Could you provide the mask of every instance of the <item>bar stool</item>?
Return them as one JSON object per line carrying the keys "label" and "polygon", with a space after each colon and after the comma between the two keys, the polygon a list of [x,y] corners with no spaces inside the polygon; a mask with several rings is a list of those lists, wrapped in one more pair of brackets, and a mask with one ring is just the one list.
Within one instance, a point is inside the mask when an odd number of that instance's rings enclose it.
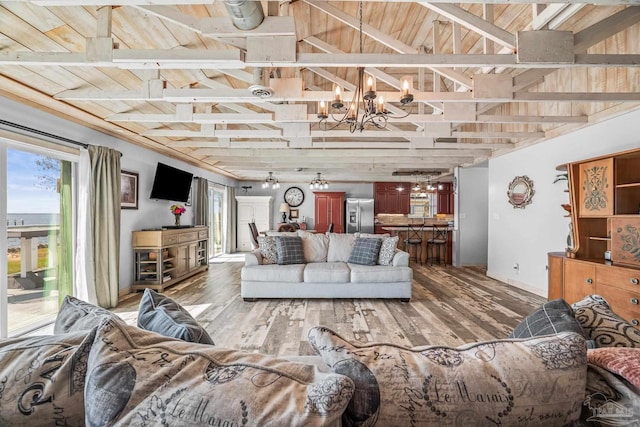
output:
{"label": "bar stool", "polygon": [[[422,263],[422,256],[421,252],[422,246],[422,238],[424,226],[424,220],[422,223],[418,224],[409,223],[407,229],[407,237],[403,240],[404,246],[404,250],[410,254],[410,259],[408,260],[414,259],[414,261]],[[414,247],[414,257],[411,257],[411,247]]]}
{"label": "bar stool", "polygon": [[[433,224],[432,229],[433,230],[431,238],[427,240],[427,264],[430,258],[432,260],[431,264],[433,265],[433,261],[437,259],[439,265],[442,260],[446,263],[447,246],[448,236],[448,224]],[[437,258],[435,255],[437,250]]]}

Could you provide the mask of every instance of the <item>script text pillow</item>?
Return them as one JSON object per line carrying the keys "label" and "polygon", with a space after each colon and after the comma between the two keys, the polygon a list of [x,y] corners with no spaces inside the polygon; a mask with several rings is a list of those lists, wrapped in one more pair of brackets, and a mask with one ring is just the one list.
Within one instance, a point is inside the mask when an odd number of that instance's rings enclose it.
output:
{"label": "script text pillow", "polygon": [[77,331],[88,331],[99,325],[104,318],[120,318],[116,314],[105,309],[71,296],[66,295],[56,317],[53,330],[54,334]]}
{"label": "script text pillow", "polygon": [[357,238],[348,261],[350,263],[364,265],[376,265],[382,241],[382,239],[376,238]]}
{"label": "script text pillow", "polygon": [[387,237],[382,240],[382,244],[379,253],[378,264],[383,265],[391,265],[393,258],[395,254],[399,238],[397,235],[393,237]]}
{"label": "script text pillow", "polygon": [[45,336],[0,340],[0,425],[33,427],[42,426],[83,426],[85,418],[84,391],[86,371],[90,348],[94,340],[96,329],[89,331],[81,331]]}
{"label": "script text pillow", "polygon": [[301,238],[297,236],[275,236],[276,248],[278,259],[278,265],[300,264],[304,264],[305,262],[304,252]]}
{"label": "script text pillow", "polygon": [[261,254],[263,259],[261,264],[277,264],[277,254],[276,247],[275,238],[270,236],[259,236],[257,240],[258,240],[260,254]]}
{"label": "script text pillow", "polygon": [[585,339],[576,333],[567,333],[524,340],[498,340],[471,344],[455,348],[440,346],[426,346],[412,349],[390,344],[353,345],[330,330],[322,327],[315,327],[309,331],[309,341],[333,372],[349,376],[354,382],[356,389],[342,420],[344,425],[389,426],[466,426],[489,425],[516,426],[567,426],[578,420],[584,398],[587,365]]}
{"label": "script text pillow", "polygon": [[116,425],[121,426],[310,426],[332,425],[339,419],[353,393],[353,383],[349,378],[332,373],[319,373],[310,365],[291,362],[265,355],[191,343],[163,337],[114,320],[106,322],[98,330],[88,359],[86,389],[86,426],[91,427]]}
{"label": "script text pillow", "polygon": [[595,341],[596,347],[640,347],[640,330],[631,325],[631,324],[613,312],[605,299],[598,295],[591,295],[578,302],[572,304],[576,318],[591,339]]}
{"label": "script text pillow", "polygon": [[139,304],[138,317],[138,327],[161,334],[167,337],[176,338],[186,341],[213,345],[214,342],[204,328],[193,318],[189,312],[171,298],[147,288],[144,293]]}

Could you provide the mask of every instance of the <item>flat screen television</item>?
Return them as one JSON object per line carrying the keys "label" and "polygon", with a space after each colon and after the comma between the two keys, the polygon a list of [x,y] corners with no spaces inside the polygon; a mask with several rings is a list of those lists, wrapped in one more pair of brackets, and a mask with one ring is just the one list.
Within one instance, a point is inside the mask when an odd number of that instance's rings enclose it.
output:
{"label": "flat screen television", "polygon": [[159,162],[156,169],[153,185],[150,197],[152,199],[159,199],[182,202],[186,202],[188,200],[192,182],[193,174],[167,165]]}

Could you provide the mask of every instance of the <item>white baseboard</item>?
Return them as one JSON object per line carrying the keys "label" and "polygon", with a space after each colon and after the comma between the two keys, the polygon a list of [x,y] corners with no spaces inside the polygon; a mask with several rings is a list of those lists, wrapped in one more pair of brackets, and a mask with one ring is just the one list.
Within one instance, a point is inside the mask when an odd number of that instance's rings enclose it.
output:
{"label": "white baseboard", "polygon": [[500,281],[517,288],[524,290],[545,298],[548,298],[548,294],[547,290],[543,290],[536,288],[530,286],[522,282],[506,277],[487,271],[487,276]]}

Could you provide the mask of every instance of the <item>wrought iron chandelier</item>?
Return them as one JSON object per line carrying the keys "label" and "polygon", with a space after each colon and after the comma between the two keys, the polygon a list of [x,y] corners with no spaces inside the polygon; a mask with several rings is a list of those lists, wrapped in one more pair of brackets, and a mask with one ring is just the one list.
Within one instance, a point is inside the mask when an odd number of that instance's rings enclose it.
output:
{"label": "wrought iron chandelier", "polygon": [[273,174],[273,172],[269,172],[269,174],[262,185],[262,188],[269,188],[275,189],[280,188],[280,185],[278,180]]}
{"label": "wrought iron chandelier", "polygon": [[[343,100],[343,88],[336,83],[333,88],[334,98],[330,103],[332,108],[339,114],[337,119],[331,111],[331,116],[335,124],[328,123],[329,112],[329,101],[319,101],[317,107],[318,127],[323,130],[333,130],[343,124],[348,124],[350,133],[354,133],[357,130],[361,132],[368,126],[380,129],[385,129],[391,113],[385,109],[384,98],[376,94],[376,79],[374,75],[365,72],[363,67],[357,67],[357,81],[351,102]],[[413,82],[411,76],[403,76],[400,80],[400,103],[404,106],[414,101],[412,96]],[[363,1],[359,2],[359,33],[360,53],[363,53]],[[409,111],[404,115],[395,117],[400,118],[409,116]],[[345,102],[348,104],[345,110]]]}
{"label": "wrought iron chandelier", "polygon": [[321,173],[317,173],[317,177],[311,180],[310,185],[309,185],[311,189],[328,189],[329,185],[327,180],[321,177]]}

